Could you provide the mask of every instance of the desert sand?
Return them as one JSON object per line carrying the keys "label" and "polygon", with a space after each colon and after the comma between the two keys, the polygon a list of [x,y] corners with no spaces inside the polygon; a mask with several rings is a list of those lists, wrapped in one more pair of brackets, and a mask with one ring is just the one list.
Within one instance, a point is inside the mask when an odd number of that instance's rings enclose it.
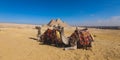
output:
{"label": "desert sand", "polygon": [[[63,50],[63,48],[58,48],[53,46],[47,45],[43,45],[39,42],[36,40],[37,30],[32,27],[27,28],[26,25],[20,25],[21,26],[22,26],[21,28],[17,28],[18,26],[19,25],[12,25],[15,26],[15,27],[5,26],[7,24],[2,24],[2,28],[0,24],[0,60],[120,60],[120,30],[113,30],[93,29],[89,29],[90,33],[94,35],[95,40],[92,44],[92,50],[85,50],[81,49],[73,50]],[[68,36],[73,32],[75,28],[73,27],[74,28],[67,27],[69,28],[65,28],[65,35]],[[42,34],[46,29],[44,26],[42,29]],[[24,26],[24,29],[23,27]]]}

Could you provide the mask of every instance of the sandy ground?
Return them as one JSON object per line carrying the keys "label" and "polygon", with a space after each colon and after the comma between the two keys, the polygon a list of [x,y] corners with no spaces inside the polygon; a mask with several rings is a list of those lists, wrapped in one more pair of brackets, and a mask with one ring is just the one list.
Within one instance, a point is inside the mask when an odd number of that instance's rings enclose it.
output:
{"label": "sandy ground", "polygon": [[[76,49],[78,50],[70,50],[64,51],[63,48],[58,48],[53,46],[45,45],[41,45],[41,43],[39,42],[37,42],[36,37],[37,31],[36,29],[28,28],[0,28],[0,60],[120,60],[120,30],[107,30],[93,29],[89,29],[89,30],[92,34],[96,36],[95,39],[95,41],[93,43],[92,51],[88,50]],[[74,28],[65,28],[65,35],[68,36],[73,32]],[[45,29],[46,28],[42,29],[42,32],[46,31],[45,30]]]}

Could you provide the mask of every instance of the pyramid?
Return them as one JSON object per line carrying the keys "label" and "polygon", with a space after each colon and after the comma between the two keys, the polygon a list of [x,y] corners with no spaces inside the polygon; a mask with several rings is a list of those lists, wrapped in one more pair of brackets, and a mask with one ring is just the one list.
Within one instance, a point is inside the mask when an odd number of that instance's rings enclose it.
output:
{"label": "pyramid", "polygon": [[55,20],[53,19],[46,25],[50,26],[54,26],[54,25],[58,26],[59,25],[63,27],[67,27],[69,25],[65,23],[60,19],[59,18]]}
{"label": "pyramid", "polygon": [[51,25],[55,23],[56,21],[52,19],[48,24],[49,25]]}

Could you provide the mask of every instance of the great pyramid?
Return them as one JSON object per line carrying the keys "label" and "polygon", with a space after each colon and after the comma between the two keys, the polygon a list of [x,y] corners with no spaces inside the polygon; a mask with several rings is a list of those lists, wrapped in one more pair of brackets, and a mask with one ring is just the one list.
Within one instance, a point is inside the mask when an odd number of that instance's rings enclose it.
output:
{"label": "great pyramid", "polygon": [[52,26],[57,25],[55,26],[59,25],[63,27],[65,27],[70,26],[64,22],[58,18],[58,19],[55,20],[53,19],[46,25],[50,26]]}

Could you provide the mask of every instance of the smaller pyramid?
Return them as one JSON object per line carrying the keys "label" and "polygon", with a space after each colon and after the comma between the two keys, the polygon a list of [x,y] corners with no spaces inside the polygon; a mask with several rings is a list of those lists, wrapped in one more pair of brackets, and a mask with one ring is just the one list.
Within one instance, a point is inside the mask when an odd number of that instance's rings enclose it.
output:
{"label": "smaller pyramid", "polygon": [[56,22],[61,23],[63,23],[60,19],[59,17],[57,20],[56,18]]}

